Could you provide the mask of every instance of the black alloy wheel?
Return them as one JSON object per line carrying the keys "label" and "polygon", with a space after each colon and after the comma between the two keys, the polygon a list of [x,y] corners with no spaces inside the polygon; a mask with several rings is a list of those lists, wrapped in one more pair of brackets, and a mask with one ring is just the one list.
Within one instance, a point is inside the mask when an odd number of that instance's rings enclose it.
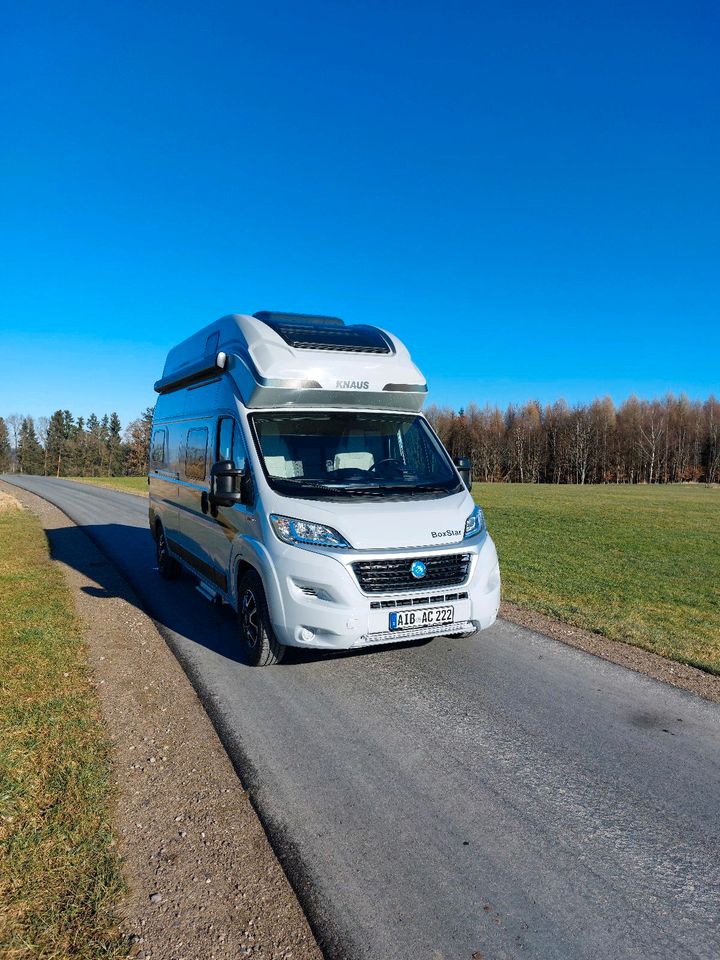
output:
{"label": "black alloy wheel", "polygon": [[238,590],[238,617],[242,647],[248,662],[253,666],[266,666],[280,663],[287,648],[275,637],[270,620],[265,594],[260,576],[252,569],[242,577]]}

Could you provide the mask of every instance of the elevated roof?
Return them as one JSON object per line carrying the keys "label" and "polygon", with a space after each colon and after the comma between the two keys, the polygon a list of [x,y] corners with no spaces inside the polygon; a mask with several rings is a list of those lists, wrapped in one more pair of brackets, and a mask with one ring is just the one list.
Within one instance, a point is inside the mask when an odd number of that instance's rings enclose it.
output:
{"label": "elevated roof", "polygon": [[392,334],[373,326],[344,324],[339,318],[262,311],[252,316],[240,314],[228,315],[203,328],[173,348],[168,354],[162,378],[155,385],[156,391],[163,393],[227,373],[233,378],[243,403],[248,407],[287,406],[357,406],[419,411],[427,391],[425,379],[412,361],[406,347]]}

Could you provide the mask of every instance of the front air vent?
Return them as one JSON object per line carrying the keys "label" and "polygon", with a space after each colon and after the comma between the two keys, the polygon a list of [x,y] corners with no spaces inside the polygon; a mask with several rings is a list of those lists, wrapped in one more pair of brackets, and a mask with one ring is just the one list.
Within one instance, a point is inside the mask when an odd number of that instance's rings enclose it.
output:
{"label": "front air vent", "polygon": [[394,609],[407,606],[418,606],[450,602],[468,599],[468,592],[454,592],[452,593],[419,597],[411,597],[379,601],[374,601],[370,603],[370,609]]}

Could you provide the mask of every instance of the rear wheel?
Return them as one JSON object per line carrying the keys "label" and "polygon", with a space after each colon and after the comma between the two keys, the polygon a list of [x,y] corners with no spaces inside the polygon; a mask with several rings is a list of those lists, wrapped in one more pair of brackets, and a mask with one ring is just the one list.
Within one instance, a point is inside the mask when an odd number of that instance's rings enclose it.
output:
{"label": "rear wheel", "polygon": [[271,626],[264,589],[259,575],[251,570],[246,573],[240,581],[238,593],[238,616],[242,646],[248,661],[253,666],[265,666],[279,663],[285,654],[286,646],[277,640]]}
{"label": "rear wheel", "polygon": [[159,523],[156,532],[156,554],[158,571],[164,579],[173,580],[178,578],[181,572],[181,567],[178,561],[169,554],[167,540],[162,524]]}

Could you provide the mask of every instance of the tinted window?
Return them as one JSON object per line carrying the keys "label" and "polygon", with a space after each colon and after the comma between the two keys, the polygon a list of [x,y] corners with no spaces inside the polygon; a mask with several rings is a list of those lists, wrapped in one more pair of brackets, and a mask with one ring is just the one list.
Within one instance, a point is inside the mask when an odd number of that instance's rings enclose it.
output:
{"label": "tinted window", "polygon": [[165,464],[166,460],[167,438],[167,431],[164,429],[159,429],[154,432],[151,447],[151,462],[154,467],[159,467]]}
{"label": "tinted window", "polygon": [[208,434],[207,428],[196,428],[188,431],[187,438],[185,464],[185,475],[188,480],[204,480],[206,476],[206,469]]}

